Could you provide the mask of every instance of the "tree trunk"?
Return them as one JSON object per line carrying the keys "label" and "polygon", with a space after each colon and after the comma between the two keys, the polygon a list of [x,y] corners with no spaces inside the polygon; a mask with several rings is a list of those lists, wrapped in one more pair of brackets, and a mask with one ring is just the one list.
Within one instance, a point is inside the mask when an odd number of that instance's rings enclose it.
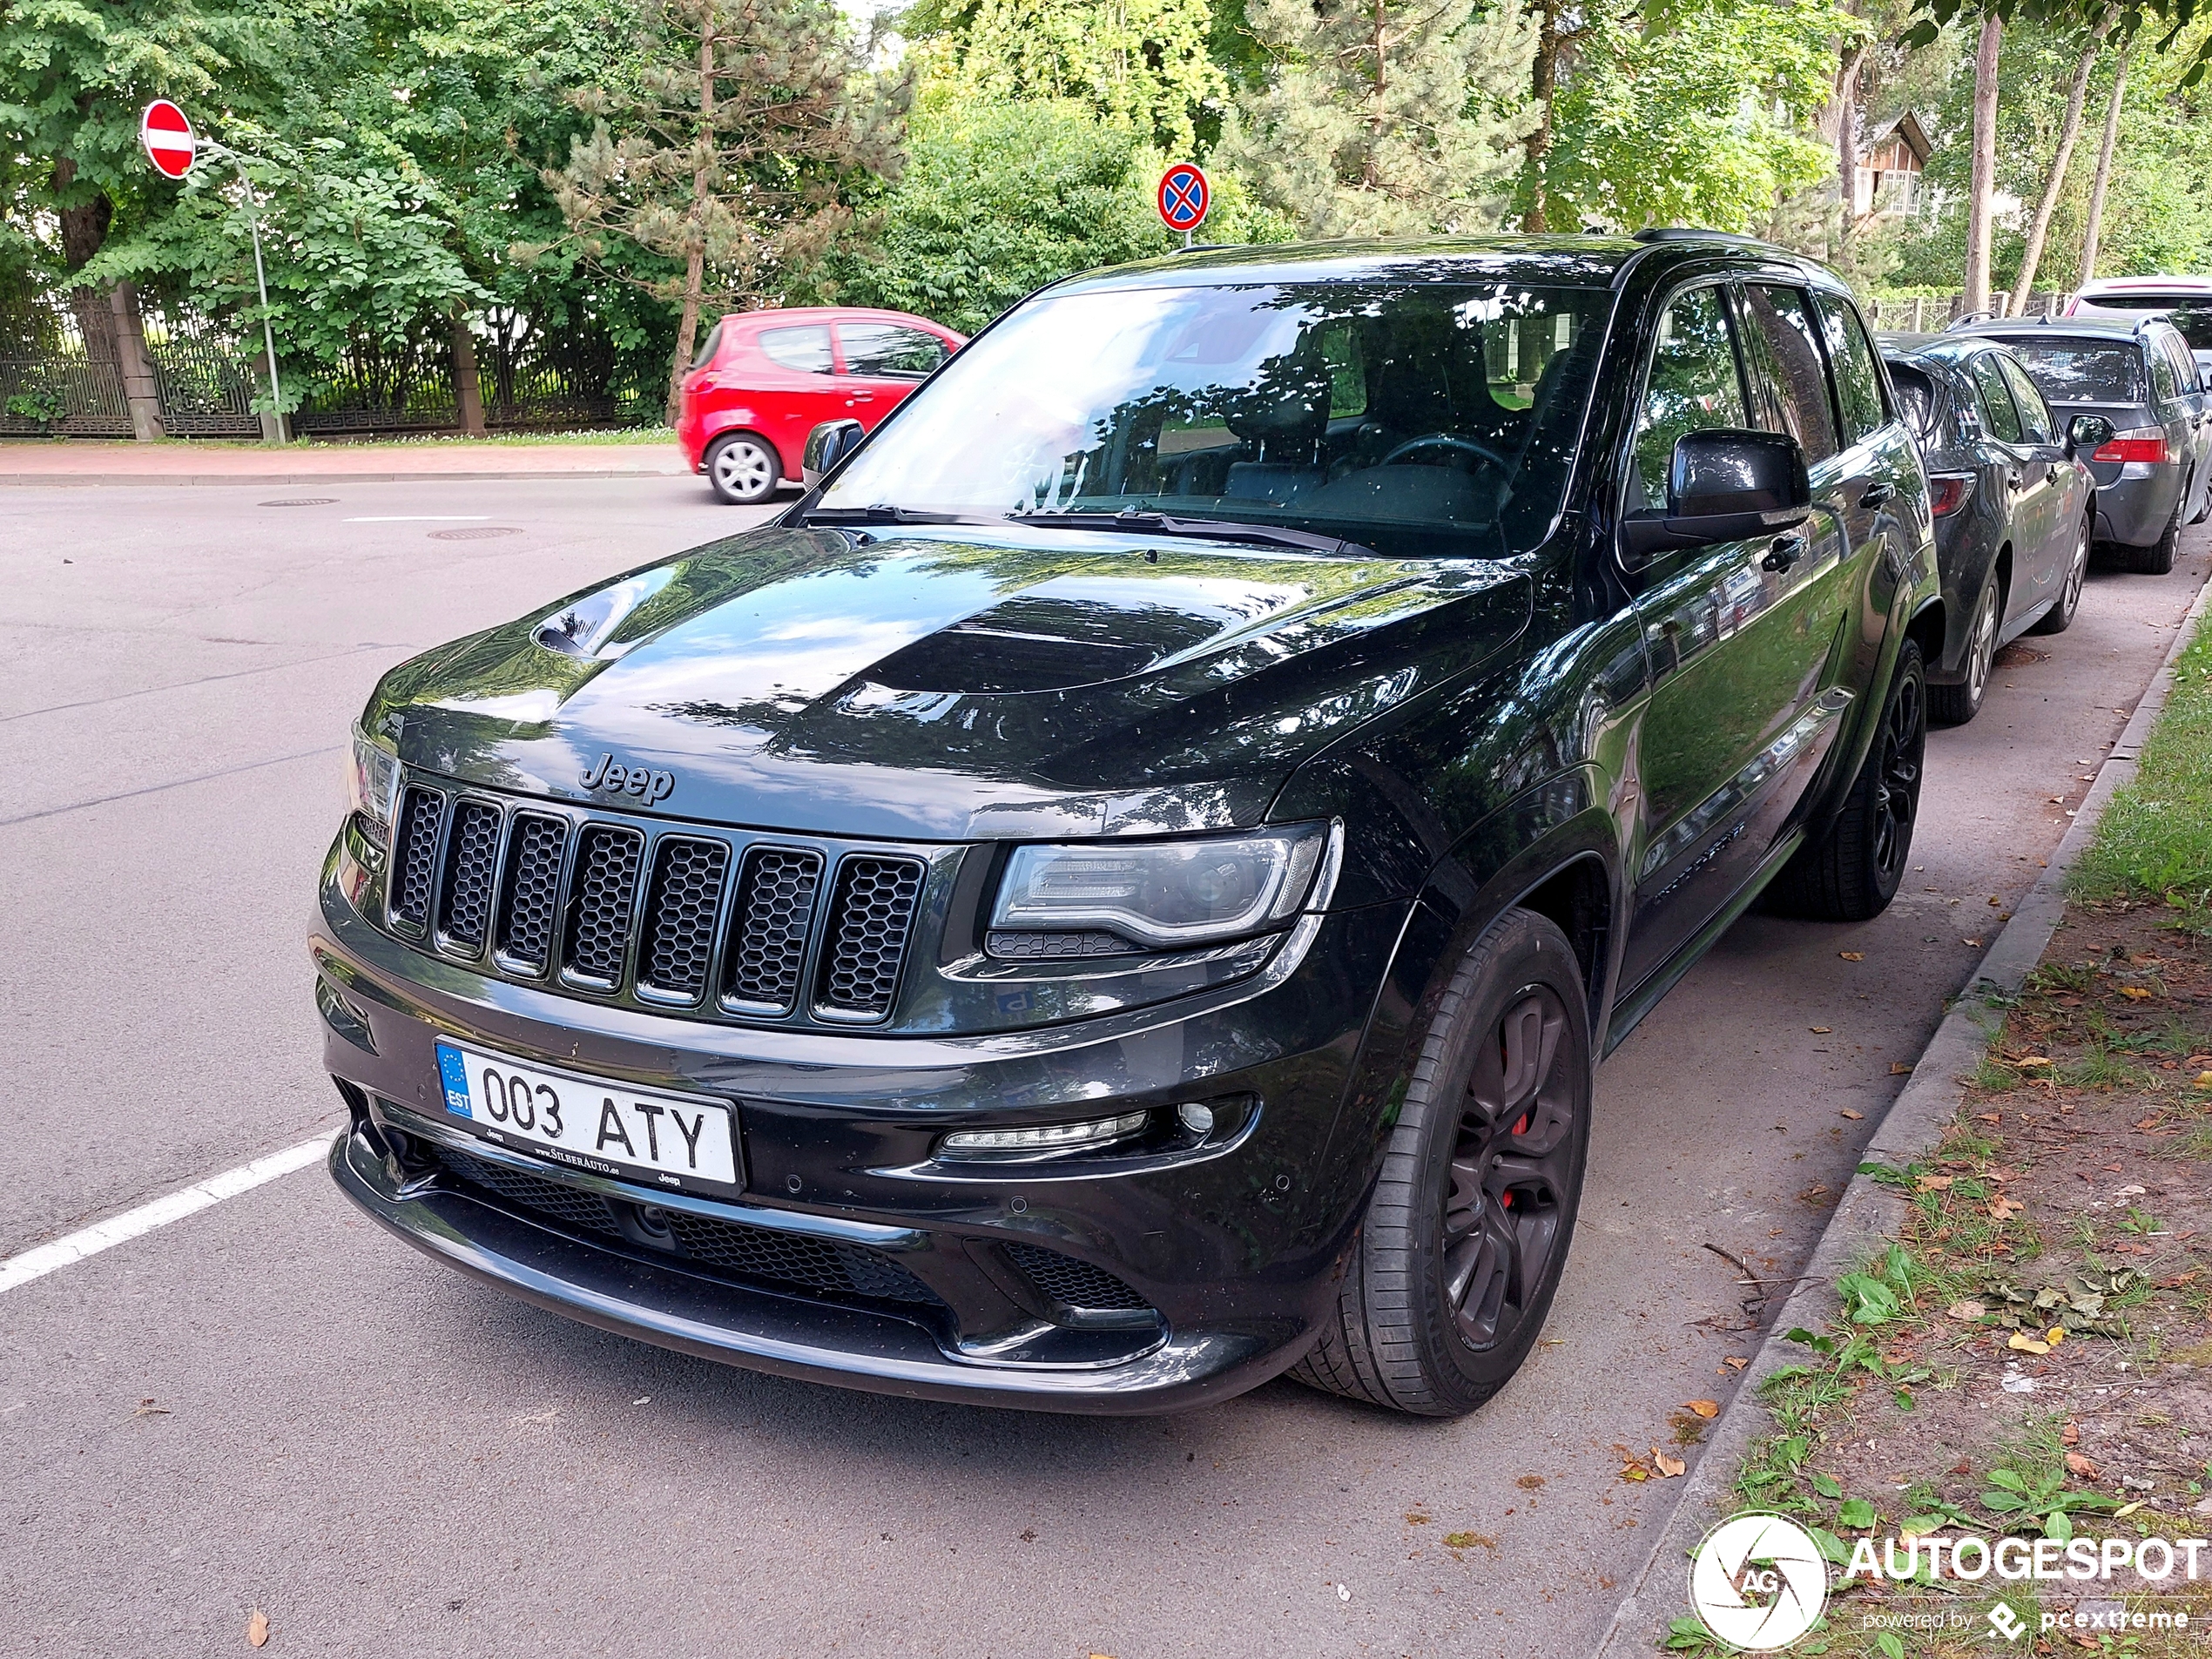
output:
{"label": "tree trunk", "polygon": [[2115,148],[2128,71],[2128,45],[2122,43],[2104,125],[2099,157],[2087,211],[2077,292],[2094,279],[2101,223]]}
{"label": "tree trunk", "polygon": [[134,284],[118,281],[109,293],[114,354],[136,442],[152,442],[165,436],[158,384],[145,338],[143,321]]}
{"label": "tree trunk", "polygon": [[704,288],[704,248],[707,206],[711,199],[713,181],[716,44],[715,17],[710,7],[702,19],[698,71],[700,77],[700,148],[694,172],[691,238],[666,410],[666,424],[674,428],[681,419],[681,385],[694,353]]}
{"label": "tree trunk", "polygon": [[1538,124],[1524,141],[1527,203],[1521,227],[1526,233],[1542,233],[1548,229],[1545,185],[1545,166],[1554,138],[1552,104],[1556,89],[1559,33],[1556,12],[1560,0],[1547,0],[1536,8],[1540,32],[1531,70],[1531,91],[1539,115]]}
{"label": "tree trunk", "polygon": [[482,403],[479,368],[472,334],[465,317],[456,316],[450,322],[450,346],[452,369],[460,427],[465,435],[483,436],[487,431]]}
{"label": "tree trunk", "polygon": [[2013,316],[2024,314],[2045,247],[2049,225],[2063,186],[2079,137],[2087,84],[2096,58],[2101,49],[2101,39],[2093,40],[2080,57],[2071,87],[2058,145],[2048,178],[2028,230],[2020,273],[2013,291],[2010,309]]}
{"label": "tree trunk", "polygon": [[1993,10],[1984,17],[1977,51],[1973,101],[1972,169],[1966,242],[1964,309],[1967,315],[1990,308],[1992,216],[1994,184],[1999,60],[2003,25]]}

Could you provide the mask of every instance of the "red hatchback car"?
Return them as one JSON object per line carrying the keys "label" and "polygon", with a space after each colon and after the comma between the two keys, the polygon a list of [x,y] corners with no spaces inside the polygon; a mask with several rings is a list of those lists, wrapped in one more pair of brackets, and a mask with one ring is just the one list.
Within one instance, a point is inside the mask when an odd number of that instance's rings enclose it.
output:
{"label": "red hatchback car", "polygon": [[765,500],[784,477],[798,477],[806,439],[816,425],[833,420],[856,419],[869,431],[964,341],[964,337],[921,317],[892,311],[837,307],[770,308],[725,316],[711,330],[682,383],[678,437],[693,472],[705,472],[718,498],[736,505]]}

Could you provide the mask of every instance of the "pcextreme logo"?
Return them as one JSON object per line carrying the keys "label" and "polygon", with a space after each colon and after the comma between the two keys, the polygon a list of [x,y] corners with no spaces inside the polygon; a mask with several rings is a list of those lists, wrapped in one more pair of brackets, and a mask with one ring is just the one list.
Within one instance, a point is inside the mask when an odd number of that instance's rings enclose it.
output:
{"label": "pcextreme logo", "polygon": [[1826,1566],[1818,1546],[1805,1530],[1779,1515],[1752,1513],[1737,1515],[1711,1528],[1694,1553],[1689,1576],[1689,1600],[1709,1630],[1723,1643],[1750,1653],[1770,1653],[1789,1647],[1812,1629],[1824,1610],[1828,1590]]}

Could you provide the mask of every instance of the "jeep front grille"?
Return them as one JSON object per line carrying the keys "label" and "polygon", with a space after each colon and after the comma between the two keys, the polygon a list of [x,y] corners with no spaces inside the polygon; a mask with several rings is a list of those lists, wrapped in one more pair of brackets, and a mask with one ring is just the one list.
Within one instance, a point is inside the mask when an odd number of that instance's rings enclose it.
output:
{"label": "jeep front grille", "polygon": [[894,1009],[930,866],[920,856],[786,844],[746,834],[502,799],[488,792],[410,779],[402,792],[387,878],[391,927],[423,951],[546,988],[707,1020],[799,1020],[840,1026],[882,1022]]}

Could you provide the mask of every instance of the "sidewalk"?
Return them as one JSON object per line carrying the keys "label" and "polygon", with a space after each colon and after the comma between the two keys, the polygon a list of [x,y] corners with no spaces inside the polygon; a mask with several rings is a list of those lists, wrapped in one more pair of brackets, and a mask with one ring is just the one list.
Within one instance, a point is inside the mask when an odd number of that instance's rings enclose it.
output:
{"label": "sidewalk", "polygon": [[0,442],[0,485],[91,485],[293,484],[582,477],[683,476],[689,471],[674,443],[606,444],[531,444],[455,442],[398,445],[297,444],[281,448],[180,441],[144,444],[124,441],[73,439],[64,441]]}

